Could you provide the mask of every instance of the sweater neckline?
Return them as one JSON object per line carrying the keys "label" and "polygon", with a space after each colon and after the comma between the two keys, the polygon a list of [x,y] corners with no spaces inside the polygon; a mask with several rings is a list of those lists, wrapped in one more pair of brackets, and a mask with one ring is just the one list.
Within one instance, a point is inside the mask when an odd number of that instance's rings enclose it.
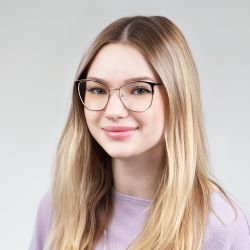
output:
{"label": "sweater neckline", "polygon": [[[141,205],[146,206],[151,204],[152,202],[152,200],[150,200],[143,198],[134,196],[121,193],[114,189],[113,189],[114,191],[114,195],[115,199],[126,201],[128,201],[137,205]],[[219,195],[219,192],[217,191],[212,191],[211,194],[211,196],[214,196]]]}
{"label": "sweater neckline", "polygon": [[125,201],[127,201],[136,205],[143,206],[147,206],[151,204],[152,202],[153,201],[144,198],[128,195],[121,193],[114,189],[114,196],[116,200]]}

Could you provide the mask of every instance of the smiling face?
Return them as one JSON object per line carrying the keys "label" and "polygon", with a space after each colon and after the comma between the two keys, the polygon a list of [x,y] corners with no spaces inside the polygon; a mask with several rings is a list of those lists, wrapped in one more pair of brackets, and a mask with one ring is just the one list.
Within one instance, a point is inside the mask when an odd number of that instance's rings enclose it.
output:
{"label": "smiling face", "polygon": [[[108,103],[105,109],[101,111],[91,111],[85,108],[84,111],[88,128],[95,139],[108,154],[113,158],[132,158],[144,153],[155,154],[162,147],[164,140],[164,130],[166,110],[167,100],[163,85],[154,86],[154,94],[151,107],[145,111],[140,113],[128,110],[122,103],[118,91],[111,91],[111,95]],[[129,44],[109,44],[105,46],[100,50],[91,64],[86,79],[101,79],[110,85],[109,88],[118,88],[130,79],[139,77],[139,79],[157,83],[159,79],[151,66],[140,52]],[[103,129],[111,126],[126,126],[134,128],[134,130],[120,133],[108,132]]]}

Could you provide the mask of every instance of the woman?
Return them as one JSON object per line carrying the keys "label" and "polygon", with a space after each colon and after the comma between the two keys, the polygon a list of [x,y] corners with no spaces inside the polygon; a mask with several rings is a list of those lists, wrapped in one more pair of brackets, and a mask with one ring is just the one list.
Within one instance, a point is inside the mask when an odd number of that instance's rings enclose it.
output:
{"label": "woman", "polygon": [[108,25],[97,37],[83,59],[78,69],[73,89],[73,99],[67,122],[59,143],[55,164],[52,189],[42,199],[39,207],[36,224],[30,249],[110,249],[114,250],[127,249],[173,249],[178,250],[211,249],[250,249],[249,219],[246,214],[211,176],[207,157],[197,72],[188,46],[181,32],[169,19],[159,16],[135,16],[122,18]]}

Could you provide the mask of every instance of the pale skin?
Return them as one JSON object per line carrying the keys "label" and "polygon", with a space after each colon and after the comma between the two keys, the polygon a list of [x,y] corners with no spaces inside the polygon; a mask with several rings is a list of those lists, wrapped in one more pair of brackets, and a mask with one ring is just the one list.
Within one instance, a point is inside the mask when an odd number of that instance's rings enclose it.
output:
{"label": "pale skin", "polygon": [[[111,96],[108,104],[104,110],[100,111],[91,111],[87,109],[84,110],[88,127],[91,133],[96,140],[112,158],[112,167],[115,190],[123,194],[142,198],[150,200],[153,198],[159,179],[160,171],[163,166],[164,148],[164,128],[165,124],[167,99],[163,86],[155,86],[153,100],[151,107],[147,110],[141,113],[137,113],[129,110],[124,107],[118,95],[118,91],[111,92]],[[152,67],[138,50],[129,44],[110,44],[103,47],[98,53],[91,65],[86,78],[101,79],[109,83],[111,88],[118,88],[130,78],[138,77],[142,80],[152,81],[156,83],[160,81]],[[125,139],[114,139],[109,137],[104,133],[102,128],[106,126],[132,126],[137,128],[135,132],[129,137]]]}

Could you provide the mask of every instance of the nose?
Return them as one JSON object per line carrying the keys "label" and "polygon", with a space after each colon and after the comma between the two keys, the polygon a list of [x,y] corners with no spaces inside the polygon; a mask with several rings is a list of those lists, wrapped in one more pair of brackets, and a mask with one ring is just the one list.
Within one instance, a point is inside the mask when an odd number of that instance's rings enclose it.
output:
{"label": "nose", "polygon": [[[104,115],[106,118],[115,120],[119,118],[122,118],[127,117],[128,113],[128,111],[124,105],[123,104],[119,96],[119,90],[117,89],[112,89],[112,91],[110,91],[109,100],[105,109],[105,113]],[[113,90],[113,93],[111,93],[112,92]]]}

